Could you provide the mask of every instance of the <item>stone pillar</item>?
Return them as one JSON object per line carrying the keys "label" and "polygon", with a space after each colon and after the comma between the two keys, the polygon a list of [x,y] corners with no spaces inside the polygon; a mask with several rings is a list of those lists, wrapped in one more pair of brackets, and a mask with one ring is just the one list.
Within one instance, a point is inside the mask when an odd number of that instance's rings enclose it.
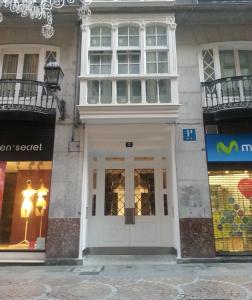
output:
{"label": "stone pillar", "polygon": [[[177,124],[176,135],[176,158],[179,208],[181,248],[181,258],[211,258],[215,257],[215,250],[212,221],[210,200],[207,167],[207,163],[205,145],[200,83],[199,73],[198,52],[198,48],[196,38],[193,34],[191,29],[178,25],[176,33],[179,82],[179,101],[181,105],[179,117]],[[183,141],[183,129],[196,129],[196,141]]]}

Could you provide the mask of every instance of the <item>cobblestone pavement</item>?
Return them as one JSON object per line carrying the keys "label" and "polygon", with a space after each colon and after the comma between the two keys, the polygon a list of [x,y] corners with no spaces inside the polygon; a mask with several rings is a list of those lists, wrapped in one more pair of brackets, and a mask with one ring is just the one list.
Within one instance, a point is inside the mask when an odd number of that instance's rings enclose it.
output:
{"label": "cobblestone pavement", "polygon": [[155,265],[122,265],[98,267],[94,268],[92,273],[92,267],[54,266],[20,267],[22,266],[0,266],[0,299],[23,299],[27,300],[32,299],[50,300],[61,299],[84,299],[91,300],[95,299],[128,300],[176,300],[234,300],[252,300],[252,263],[218,263],[214,264]]}

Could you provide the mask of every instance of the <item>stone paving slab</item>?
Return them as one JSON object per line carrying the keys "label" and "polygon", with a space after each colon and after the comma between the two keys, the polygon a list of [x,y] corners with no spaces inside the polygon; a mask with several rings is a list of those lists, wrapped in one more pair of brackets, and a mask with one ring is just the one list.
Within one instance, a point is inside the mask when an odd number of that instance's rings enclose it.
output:
{"label": "stone paving slab", "polygon": [[[252,300],[252,263],[242,264],[227,264],[208,264],[172,265],[117,265],[105,266],[101,269],[97,267],[93,266],[93,270],[99,271],[99,274],[94,275],[83,275],[83,270],[88,270],[87,267],[50,266],[19,267],[21,266],[0,267],[0,299],[41,300],[105,300],[109,299],[114,300]],[[92,266],[88,266],[90,272]]]}

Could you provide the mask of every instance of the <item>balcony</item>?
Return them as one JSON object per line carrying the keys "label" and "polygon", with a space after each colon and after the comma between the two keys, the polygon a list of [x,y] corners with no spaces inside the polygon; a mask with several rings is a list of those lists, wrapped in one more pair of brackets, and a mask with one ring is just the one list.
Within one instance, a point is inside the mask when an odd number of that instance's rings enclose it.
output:
{"label": "balcony", "polygon": [[237,76],[233,77],[228,77],[206,82],[201,83],[203,90],[203,109],[204,117],[213,117],[217,120],[218,119],[229,119],[245,117],[249,114],[251,114],[252,106],[252,76]]}
{"label": "balcony", "polygon": [[35,113],[45,115],[55,115],[57,103],[56,95],[49,90],[46,83],[38,81],[17,79],[0,79],[0,110],[1,116],[3,112]]}

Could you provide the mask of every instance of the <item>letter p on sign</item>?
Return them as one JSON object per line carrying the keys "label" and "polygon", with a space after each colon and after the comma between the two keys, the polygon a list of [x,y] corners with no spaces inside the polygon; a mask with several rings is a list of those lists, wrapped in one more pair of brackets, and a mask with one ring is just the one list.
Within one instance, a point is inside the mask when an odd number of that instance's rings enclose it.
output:
{"label": "letter p on sign", "polygon": [[183,129],[183,141],[196,141],[196,130],[194,129]]}

